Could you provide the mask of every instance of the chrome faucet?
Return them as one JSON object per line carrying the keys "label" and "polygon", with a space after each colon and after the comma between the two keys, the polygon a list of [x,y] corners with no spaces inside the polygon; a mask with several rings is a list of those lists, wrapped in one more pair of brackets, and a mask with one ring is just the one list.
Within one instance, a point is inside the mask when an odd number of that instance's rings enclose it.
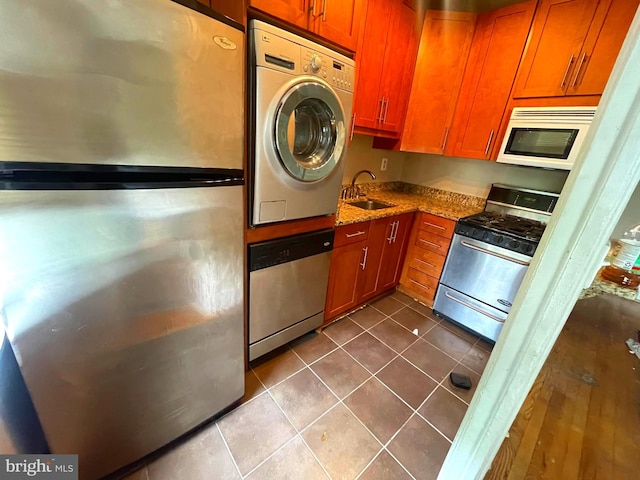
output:
{"label": "chrome faucet", "polygon": [[356,173],[353,177],[351,182],[349,186],[344,188],[342,191],[341,197],[344,199],[351,199],[360,197],[361,195],[360,187],[355,185],[356,181],[360,174],[366,173],[370,175],[372,180],[377,179],[374,173],[368,170],[361,170]]}

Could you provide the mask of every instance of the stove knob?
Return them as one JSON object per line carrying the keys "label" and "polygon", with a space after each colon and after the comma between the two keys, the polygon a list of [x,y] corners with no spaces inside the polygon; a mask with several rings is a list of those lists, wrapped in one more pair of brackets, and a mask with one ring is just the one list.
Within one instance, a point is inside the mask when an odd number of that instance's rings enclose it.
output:
{"label": "stove knob", "polygon": [[504,241],[504,237],[501,235],[497,235],[494,239],[497,245],[502,245]]}
{"label": "stove knob", "polygon": [[487,240],[488,239],[490,235],[489,236],[489,232],[485,232],[487,231],[483,232],[482,237],[483,240]]}
{"label": "stove knob", "polygon": [[510,240],[508,244],[510,248],[517,249],[520,247],[520,242],[516,240]]}
{"label": "stove knob", "polygon": [[529,243],[526,247],[526,253],[529,254],[533,254],[534,250],[535,250],[534,245],[530,244]]}
{"label": "stove knob", "polygon": [[472,237],[478,239],[480,239],[482,236],[482,231],[475,229],[473,229],[472,233]]}

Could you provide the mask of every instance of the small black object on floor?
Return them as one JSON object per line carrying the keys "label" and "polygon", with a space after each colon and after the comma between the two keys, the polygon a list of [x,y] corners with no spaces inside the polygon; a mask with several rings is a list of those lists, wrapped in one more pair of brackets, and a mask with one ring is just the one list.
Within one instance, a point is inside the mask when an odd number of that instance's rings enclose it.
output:
{"label": "small black object on floor", "polygon": [[460,388],[466,390],[471,390],[472,384],[470,377],[466,375],[453,372],[450,372],[450,378],[451,384],[455,387]]}

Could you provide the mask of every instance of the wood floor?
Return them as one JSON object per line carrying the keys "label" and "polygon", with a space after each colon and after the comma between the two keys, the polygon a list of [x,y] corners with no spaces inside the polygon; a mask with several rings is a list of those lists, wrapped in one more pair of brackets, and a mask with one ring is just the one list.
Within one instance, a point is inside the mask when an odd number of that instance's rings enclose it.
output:
{"label": "wood floor", "polygon": [[624,341],[630,337],[635,338],[640,325],[640,303],[609,295],[602,295],[578,301],[543,368],[500,449],[485,480],[556,479],[568,480],[579,479],[640,479],[640,359],[629,353]]}

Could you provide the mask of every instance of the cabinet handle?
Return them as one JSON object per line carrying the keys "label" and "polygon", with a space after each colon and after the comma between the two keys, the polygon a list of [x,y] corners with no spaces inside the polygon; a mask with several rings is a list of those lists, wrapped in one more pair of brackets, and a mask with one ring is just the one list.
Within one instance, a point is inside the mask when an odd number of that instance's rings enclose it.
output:
{"label": "cabinet handle", "polygon": [[427,241],[423,239],[419,239],[420,241],[420,242],[433,246],[437,248],[441,248],[441,246],[432,242]]}
{"label": "cabinet handle", "polygon": [[485,156],[488,154],[492,140],[494,133],[494,129],[492,129],[486,146],[484,154]]}
{"label": "cabinet handle", "polygon": [[399,225],[400,221],[399,220],[395,222],[395,230],[393,236],[393,243],[395,243],[397,238],[397,234],[399,229]]}
{"label": "cabinet handle", "polygon": [[351,130],[350,135],[350,141],[352,141],[354,133],[356,118],[356,112],[354,112],[353,115]]}
{"label": "cabinet handle", "polygon": [[414,259],[418,262],[426,265],[433,268],[436,268],[436,266],[428,262],[426,262],[417,258]]}
{"label": "cabinet handle", "polygon": [[433,224],[425,221],[423,224],[428,226],[436,228],[442,230],[446,230],[446,228],[439,225]]}
{"label": "cabinet handle", "polygon": [[382,116],[384,105],[384,97],[382,97],[379,101],[379,111],[376,120],[380,122],[382,122]]}
{"label": "cabinet handle", "polygon": [[395,225],[395,221],[390,224],[390,232],[388,237],[387,238],[388,243],[391,244],[393,241],[393,237]]}
{"label": "cabinet handle", "polygon": [[574,56],[575,55],[571,54],[570,58],[564,73],[560,86],[560,88],[564,88],[565,86],[565,82],[571,66],[572,66],[574,60]]}
{"label": "cabinet handle", "polygon": [[365,234],[367,232],[362,231],[358,231],[358,232],[351,234],[346,234],[344,235],[348,238],[351,238],[357,236]]}
{"label": "cabinet handle", "polygon": [[323,0],[323,5],[321,15],[323,23],[324,22],[326,22],[326,10],[327,0]]}
{"label": "cabinet handle", "polygon": [[444,151],[447,141],[449,132],[449,127],[447,127],[445,131],[445,133],[441,149],[442,150]]}
{"label": "cabinet handle", "polygon": [[362,270],[364,270],[366,266],[367,257],[368,251],[368,247],[364,247],[363,250],[364,254],[362,263],[360,263],[360,265],[362,268]]}
{"label": "cabinet handle", "polygon": [[385,108],[382,122],[385,123],[386,123],[387,114],[388,112],[389,102],[389,98],[387,98],[386,101],[386,106]]}
{"label": "cabinet handle", "polygon": [[576,74],[571,85],[572,88],[577,86],[581,71],[584,64],[584,60],[586,59],[586,52],[583,52],[580,61],[578,65]]}
{"label": "cabinet handle", "polygon": [[422,284],[412,279],[409,279],[409,281],[425,289],[430,290],[430,288],[429,287]]}
{"label": "cabinet handle", "polygon": [[313,17],[316,17],[316,5],[318,0],[311,0],[310,10]]}

